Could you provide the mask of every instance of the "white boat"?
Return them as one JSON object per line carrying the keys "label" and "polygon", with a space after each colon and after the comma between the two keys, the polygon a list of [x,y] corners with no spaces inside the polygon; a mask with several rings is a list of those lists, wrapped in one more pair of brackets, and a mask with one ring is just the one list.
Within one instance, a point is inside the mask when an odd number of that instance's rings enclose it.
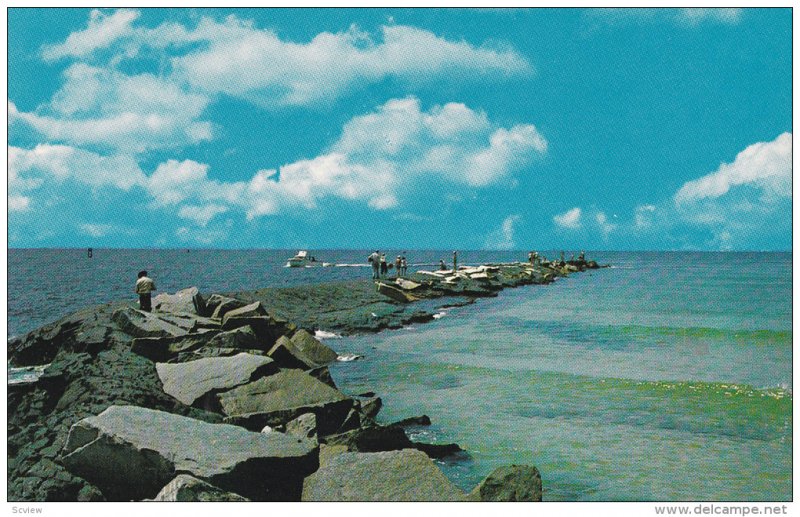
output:
{"label": "white boat", "polygon": [[300,250],[296,255],[288,260],[285,267],[298,267],[321,266],[333,266],[333,264],[327,263],[318,262],[314,256],[309,256],[307,250]]}

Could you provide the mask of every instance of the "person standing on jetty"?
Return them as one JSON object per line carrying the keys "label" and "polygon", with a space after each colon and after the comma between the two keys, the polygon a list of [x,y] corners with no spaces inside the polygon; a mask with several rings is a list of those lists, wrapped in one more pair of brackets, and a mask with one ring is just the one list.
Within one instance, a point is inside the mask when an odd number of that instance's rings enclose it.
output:
{"label": "person standing on jetty", "polygon": [[138,272],[138,278],[135,285],[135,291],[139,296],[140,311],[152,312],[151,299],[151,292],[157,289],[153,280],[147,276],[147,271],[143,271]]}
{"label": "person standing on jetty", "polygon": [[373,280],[379,278],[380,257],[378,249],[370,255],[369,254],[368,260],[371,264],[373,272],[372,276]]}
{"label": "person standing on jetty", "polygon": [[402,276],[402,259],[400,255],[399,254],[396,258],[395,263],[395,267],[397,274],[398,278]]}
{"label": "person standing on jetty", "polygon": [[457,272],[458,269],[457,264],[457,251],[453,251],[453,271],[456,272]]}
{"label": "person standing on jetty", "polygon": [[401,276],[405,277],[407,274],[407,265],[406,252],[404,251],[401,257]]}
{"label": "person standing on jetty", "polygon": [[385,253],[380,255],[380,275],[381,277],[385,277],[388,271],[388,266],[386,261],[386,257]]}

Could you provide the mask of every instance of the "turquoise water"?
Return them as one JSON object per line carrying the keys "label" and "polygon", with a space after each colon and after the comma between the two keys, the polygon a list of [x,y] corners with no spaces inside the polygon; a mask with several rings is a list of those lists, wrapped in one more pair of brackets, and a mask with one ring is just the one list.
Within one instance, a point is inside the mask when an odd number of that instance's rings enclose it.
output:
{"label": "turquoise water", "polygon": [[444,472],[459,485],[469,490],[496,466],[513,463],[535,464],[542,472],[545,500],[791,500],[792,400],[791,254],[713,254],[639,253],[602,255],[616,267],[564,278],[549,286],[534,286],[504,291],[498,298],[451,310],[435,322],[406,329],[331,341],[337,351],[364,354],[364,360],[336,365],[332,375],[345,392],[375,391],[385,400],[380,419],[386,422],[423,413],[431,416],[434,426],[412,430],[419,440],[460,443],[470,454],[441,463]]}

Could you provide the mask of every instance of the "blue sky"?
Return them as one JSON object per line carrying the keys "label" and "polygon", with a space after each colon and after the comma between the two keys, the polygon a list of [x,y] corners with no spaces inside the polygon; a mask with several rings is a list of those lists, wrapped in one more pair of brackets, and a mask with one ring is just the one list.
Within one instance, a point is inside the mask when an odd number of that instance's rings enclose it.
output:
{"label": "blue sky", "polygon": [[10,247],[432,248],[438,249],[791,250],[791,11],[787,9],[325,9],[140,9],[9,9],[8,18],[9,177],[8,182],[8,230]]}

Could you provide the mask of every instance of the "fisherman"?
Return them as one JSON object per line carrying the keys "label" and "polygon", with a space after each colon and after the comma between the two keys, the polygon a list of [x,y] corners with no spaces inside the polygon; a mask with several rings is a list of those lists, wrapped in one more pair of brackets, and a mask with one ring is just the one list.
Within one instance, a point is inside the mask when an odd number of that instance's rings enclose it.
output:
{"label": "fisherman", "polygon": [[406,252],[404,251],[402,256],[401,257],[401,265],[402,275],[404,278],[407,274],[407,263]]}
{"label": "fisherman", "polygon": [[380,275],[381,277],[385,277],[388,271],[388,266],[386,261],[386,257],[385,253],[380,255]]}
{"label": "fisherman", "polygon": [[375,279],[379,279],[380,256],[378,250],[374,251],[368,258],[368,262],[370,262],[372,266],[373,273],[372,278]]}
{"label": "fisherman", "polygon": [[528,255],[528,260],[531,266],[535,265],[534,264],[534,252],[532,251],[530,251]]}
{"label": "fisherman", "polygon": [[396,258],[395,263],[395,268],[397,272],[398,277],[402,276],[402,258],[399,254]]}
{"label": "fisherman", "polygon": [[439,266],[440,271],[444,271],[447,269],[446,266],[446,265],[443,259],[440,259]]}
{"label": "fisherman", "polygon": [[560,265],[563,266],[565,265],[565,254],[563,250],[560,253]]}
{"label": "fisherman", "polygon": [[581,250],[579,256],[579,261],[584,262],[585,262],[585,251]]}
{"label": "fisherman", "polygon": [[140,309],[143,311],[150,312],[152,311],[151,300],[151,292],[157,289],[153,280],[147,276],[147,271],[142,270],[138,274],[138,278],[135,285],[135,291],[139,296]]}
{"label": "fisherman", "polygon": [[457,251],[453,251],[453,271],[456,272],[457,272],[458,269],[457,264]]}

